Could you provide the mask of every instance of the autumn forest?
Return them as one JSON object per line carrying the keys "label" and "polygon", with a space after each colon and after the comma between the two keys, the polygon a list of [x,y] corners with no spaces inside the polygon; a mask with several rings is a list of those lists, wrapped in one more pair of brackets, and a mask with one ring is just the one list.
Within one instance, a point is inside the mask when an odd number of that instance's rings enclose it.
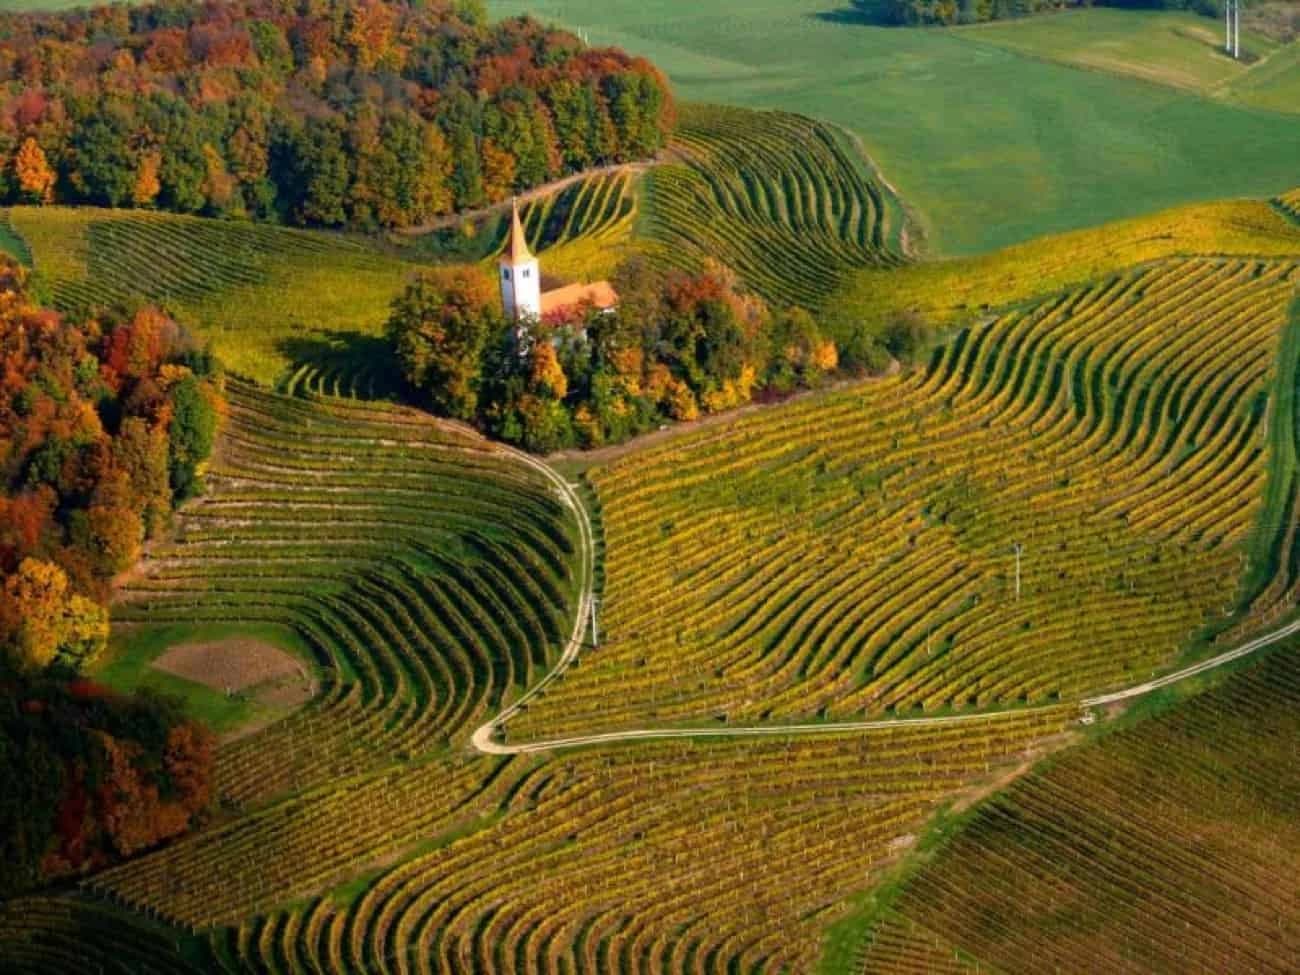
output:
{"label": "autumn forest", "polygon": [[289,0],[239,0],[235,3],[104,7],[68,15],[12,14],[0,15],[0,156],[9,162],[0,178],[0,198],[6,201],[81,203],[117,207],[148,207],[214,216],[241,216],[300,225],[363,228],[408,226],[457,210],[475,207],[587,167],[649,157],[663,144],[673,111],[665,82],[651,64],[613,49],[587,49],[573,35],[521,18],[489,25],[480,3],[443,1],[411,6],[331,0],[303,5]]}

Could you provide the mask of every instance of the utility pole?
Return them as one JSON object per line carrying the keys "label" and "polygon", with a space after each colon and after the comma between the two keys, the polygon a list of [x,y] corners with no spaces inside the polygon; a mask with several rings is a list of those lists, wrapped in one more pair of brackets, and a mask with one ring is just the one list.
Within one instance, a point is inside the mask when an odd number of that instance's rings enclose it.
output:
{"label": "utility pole", "polygon": [[1241,0],[1226,0],[1225,7],[1225,52],[1235,59],[1240,59],[1240,22]]}
{"label": "utility pole", "polygon": [[1233,59],[1238,60],[1242,57],[1242,0],[1227,0],[1223,7],[1223,29],[1225,33],[1223,37],[1223,51]]}
{"label": "utility pole", "polygon": [[1233,55],[1234,59],[1240,59],[1240,22],[1241,0],[1233,0],[1234,22],[1234,36]]}
{"label": "utility pole", "polygon": [[1019,602],[1021,594],[1021,560],[1023,549],[1023,544],[1018,542],[1013,545],[1016,560],[1015,569],[1015,600]]}

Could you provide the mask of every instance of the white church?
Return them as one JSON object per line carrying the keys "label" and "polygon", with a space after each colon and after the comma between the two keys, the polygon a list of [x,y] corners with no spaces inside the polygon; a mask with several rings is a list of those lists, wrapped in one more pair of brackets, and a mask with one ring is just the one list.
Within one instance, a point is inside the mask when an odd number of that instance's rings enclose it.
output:
{"label": "white church", "polygon": [[516,200],[512,207],[512,224],[508,242],[499,262],[501,275],[500,282],[503,306],[507,318],[514,321],[537,319],[542,320],[571,308],[588,304],[600,311],[612,311],[618,304],[618,295],[607,280],[586,284],[573,284],[542,292],[539,260],[529,251]]}

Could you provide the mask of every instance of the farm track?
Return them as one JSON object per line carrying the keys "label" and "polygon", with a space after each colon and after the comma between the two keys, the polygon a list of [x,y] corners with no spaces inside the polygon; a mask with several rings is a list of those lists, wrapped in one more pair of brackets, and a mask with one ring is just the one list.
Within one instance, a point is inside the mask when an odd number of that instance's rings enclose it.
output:
{"label": "farm track", "polygon": [[[602,602],[606,645],[509,728],[518,741],[563,739],[591,733],[719,721],[730,727],[883,718],[912,711],[954,713],[1078,699],[1161,671],[1195,631],[1226,612],[1223,580],[1236,577],[1265,474],[1263,406],[1296,278],[1289,266],[1259,262],[1184,261],[1148,268],[1007,316],[963,335],[930,370],[747,416],[616,461],[590,474],[600,493],[608,553]],[[1014,598],[1006,540],[1020,535],[1036,554],[1024,601]],[[1162,343],[1170,322],[1196,322]]]}
{"label": "farm track", "polygon": [[[784,737],[837,734],[894,729],[929,728],[983,721],[1011,714],[1059,710],[1062,705],[1052,704],[969,714],[848,722],[720,728],[698,727],[646,729],[604,733],[508,745],[492,741],[491,736],[518,708],[513,708],[477,729],[471,740],[475,748],[488,755],[517,755],[572,748],[666,739]],[[1076,706],[1083,711],[1128,701],[1210,672],[1262,650],[1300,632],[1300,620],[1295,620],[1228,651],[1157,678],[1109,693],[1080,699]],[[568,667],[574,658],[570,658],[563,666]],[[553,679],[557,672],[553,671],[547,678]]]}
{"label": "farm track", "polygon": [[[495,735],[525,704],[520,701],[507,712],[479,727],[472,737],[473,747],[487,754],[506,755],[532,754],[541,751],[674,738],[688,738],[828,735],[910,725],[925,727],[947,723],[964,723],[1009,710],[1025,710],[1017,707],[924,718],[895,718],[849,722],[730,724],[725,727],[652,727],[573,735],[556,735],[508,744],[495,740]],[[1225,316],[1236,306],[1224,301],[1249,282],[1269,282],[1265,265],[1189,263],[1145,270],[1130,282],[1120,278],[1083,299],[1062,300],[1049,316],[1027,315],[1023,321],[1068,321],[1078,312],[1084,322],[1103,313],[1107,302],[1132,302],[1124,295],[1134,284],[1156,310],[1184,286],[1199,288],[1203,294],[1217,295]],[[1229,664],[1298,632],[1300,623],[1286,623],[1221,654],[1151,680],[1136,682],[1113,692],[1065,698],[1084,710],[1126,701]],[[559,665],[545,678],[548,685],[573,664],[580,652],[582,631],[591,611],[590,592],[581,604],[571,640]],[[965,370],[992,376],[992,364],[979,365],[974,352],[961,351],[946,370],[956,374],[961,357],[966,357]],[[1283,285],[1294,275],[1284,265],[1272,272]],[[1205,413],[1191,412],[1193,428],[1205,423]],[[581,499],[572,494],[572,510],[581,510]],[[1256,619],[1255,629],[1262,629],[1269,619]],[[1000,343],[981,339],[985,347],[997,348]],[[589,527],[589,518],[584,511],[577,517]],[[1060,707],[1059,700],[1040,707]],[[1070,357],[1082,358],[1077,347]],[[539,687],[528,694],[529,699],[536,697]],[[1145,434],[1148,443],[1159,439]],[[660,446],[658,450],[672,450],[672,446]],[[1243,321],[1238,314],[1228,320]],[[1174,393],[1174,404],[1182,393]]]}
{"label": "farm track", "polygon": [[[515,194],[513,199],[522,205],[542,200],[580,183],[609,176],[639,176],[658,164],[656,160],[631,163],[618,163],[587,169]],[[395,229],[392,233],[405,237],[415,237],[456,226],[464,222],[480,220],[497,214],[508,214],[512,201],[508,199],[471,210],[462,211],[446,215],[416,226]]]}

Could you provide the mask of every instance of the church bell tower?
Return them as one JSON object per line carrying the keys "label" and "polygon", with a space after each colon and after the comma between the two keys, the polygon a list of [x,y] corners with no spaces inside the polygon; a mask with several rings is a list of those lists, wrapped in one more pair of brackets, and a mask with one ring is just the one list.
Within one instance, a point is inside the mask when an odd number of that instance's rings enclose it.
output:
{"label": "church bell tower", "polygon": [[510,234],[507,246],[499,261],[500,271],[500,285],[504,310],[508,319],[515,321],[527,318],[541,318],[541,294],[539,264],[528,248],[520,217],[517,199],[512,202],[512,218]]}

